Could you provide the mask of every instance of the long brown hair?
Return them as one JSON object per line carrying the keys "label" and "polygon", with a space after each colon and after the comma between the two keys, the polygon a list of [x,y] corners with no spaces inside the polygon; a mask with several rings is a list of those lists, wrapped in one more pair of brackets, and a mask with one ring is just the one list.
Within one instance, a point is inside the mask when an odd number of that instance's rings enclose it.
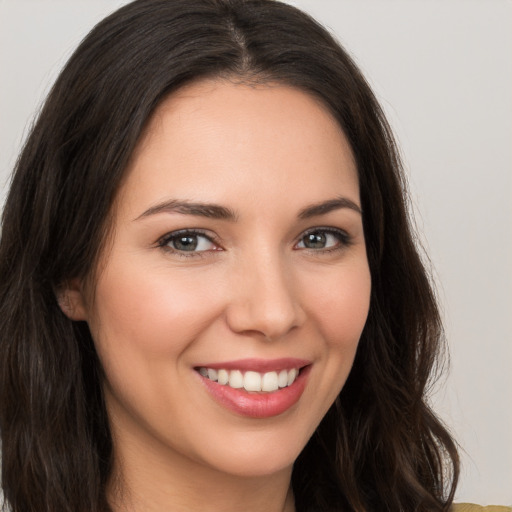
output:
{"label": "long brown hair", "polygon": [[286,4],[270,0],[137,0],[114,13],[94,28],[71,57],[51,91],[19,157],[4,211],[0,247],[0,427],[2,439],[2,482],[6,503],[15,512],[97,512],[110,510],[105,490],[112,468],[112,443],[102,392],[102,370],[86,323],[70,321],[60,310],[54,291],[69,278],[91,276],[109,231],[111,209],[132,152],[154,110],[166,96],[191,81],[209,77],[225,77],[250,82],[281,82],[318,96],[337,119],[351,145],[357,163],[372,289],[369,315],[351,373],[344,388],[295,463],[292,479],[297,511],[447,511],[451,503],[459,471],[455,443],[429,407],[426,396],[443,340],[442,329],[434,293],[416,247],[407,214],[407,194],[398,152],[382,111],[358,68],[330,34],[307,15]]}

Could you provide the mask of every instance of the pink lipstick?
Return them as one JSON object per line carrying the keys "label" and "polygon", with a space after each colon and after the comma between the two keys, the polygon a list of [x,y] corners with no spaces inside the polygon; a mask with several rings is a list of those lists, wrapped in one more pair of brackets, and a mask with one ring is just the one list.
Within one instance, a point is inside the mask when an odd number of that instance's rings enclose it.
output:
{"label": "pink lipstick", "polygon": [[299,400],[305,388],[311,367],[311,362],[303,359],[291,358],[269,360],[259,359],[247,359],[214,363],[207,363],[195,367],[199,378],[210,396],[219,404],[240,415],[255,418],[269,418],[283,413],[295,405]]}

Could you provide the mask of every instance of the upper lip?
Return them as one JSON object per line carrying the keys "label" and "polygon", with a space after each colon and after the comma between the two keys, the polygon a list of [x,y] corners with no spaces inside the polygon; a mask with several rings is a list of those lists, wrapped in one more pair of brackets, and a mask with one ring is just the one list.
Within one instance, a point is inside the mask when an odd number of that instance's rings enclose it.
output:
{"label": "upper lip", "polygon": [[310,365],[311,361],[303,359],[297,358],[259,359],[261,358],[248,358],[237,360],[208,363],[197,365],[196,368],[209,368],[219,370],[221,369],[228,370],[254,371],[263,373],[272,371],[283,370],[289,370],[294,368],[298,369]]}

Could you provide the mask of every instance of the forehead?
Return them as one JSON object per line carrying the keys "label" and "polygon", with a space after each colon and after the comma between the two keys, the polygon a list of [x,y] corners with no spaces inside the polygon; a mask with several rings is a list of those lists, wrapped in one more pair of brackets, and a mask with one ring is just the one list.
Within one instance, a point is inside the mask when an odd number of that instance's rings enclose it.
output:
{"label": "forehead", "polygon": [[[333,186],[353,195],[352,199],[359,200],[357,173],[351,148],[338,123],[320,100],[300,90],[282,84],[248,85],[216,80],[193,83],[170,95],[155,111],[133,155],[123,193],[134,194],[141,200],[147,195],[193,195],[196,200],[209,200],[212,193],[218,201],[229,201],[238,186],[241,193],[264,188],[267,195],[277,198],[293,191],[299,195],[326,195]],[[307,201],[318,199],[310,196]]]}

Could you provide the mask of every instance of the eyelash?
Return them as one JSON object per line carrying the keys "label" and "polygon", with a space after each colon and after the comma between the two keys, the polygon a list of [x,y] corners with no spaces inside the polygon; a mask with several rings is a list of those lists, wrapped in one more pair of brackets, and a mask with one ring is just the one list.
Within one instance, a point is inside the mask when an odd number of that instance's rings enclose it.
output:
{"label": "eyelash", "polygon": [[[213,252],[209,250],[197,251],[185,251],[172,248],[169,244],[173,241],[188,236],[199,237],[203,237],[213,244],[219,247],[219,245],[212,236],[201,230],[193,229],[183,229],[168,233],[158,240],[156,245],[165,251],[176,255],[183,258],[192,258],[205,257],[207,253]],[[315,249],[306,247],[295,250],[306,250],[313,253],[321,254],[325,254],[345,249],[352,244],[352,239],[349,234],[342,230],[337,228],[327,227],[315,227],[303,232],[294,246],[294,248],[305,239],[308,235],[319,234],[329,234],[333,235],[338,239],[339,243],[332,247]],[[212,251],[222,250],[222,248]]]}
{"label": "eyelash", "polygon": [[352,239],[350,235],[345,231],[337,228],[327,227],[315,227],[308,230],[301,234],[300,238],[298,243],[302,242],[308,235],[317,234],[329,234],[333,235],[337,238],[339,243],[332,247],[328,248],[317,249],[309,248],[304,248],[304,250],[308,250],[315,253],[326,254],[342,250],[348,247],[352,244]]}
{"label": "eyelash", "polygon": [[157,241],[157,246],[165,251],[176,255],[180,257],[187,258],[195,257],[196,258],[206,256],[204,254],[212,251],[184,251],[172,248],[169,245],[172,241],[189,236],[201,237],[206,239],[214,245],[219,246],[219,245],[212,236],[201,230],[193,229],[184,229],[171,232],[165,235]]}

